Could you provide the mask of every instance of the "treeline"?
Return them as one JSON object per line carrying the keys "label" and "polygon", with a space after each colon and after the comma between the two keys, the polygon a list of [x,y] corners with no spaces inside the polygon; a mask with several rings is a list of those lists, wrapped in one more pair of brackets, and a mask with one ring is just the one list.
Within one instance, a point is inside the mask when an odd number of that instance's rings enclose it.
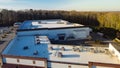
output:
{"label": "treeline", "polygon": [[[26,10],[22,10],[16,11],[12,10],[2,9],[0,12],[0,26],[11,26],[16,22],[22,22],[26,20],[33,20],[48,19],[61,19],[69,21],[75,23],[77,23],[92,27],[96,30],[100,30],[102,32],[108,32],[106,31],[105,31],[108,27],[109,30],[108,31],[115,30],[120,31],[120,12],[85,12],[69,11],[56,11],[40,10],[32,10],[34,9]],[[102,31],[103,29],[104,31]]]}
{"label": "treeline", "polygon": [[104,27],[113,28],[119,30],[120,30],[120,12],[85,12],[69,11],[56,11],[40,10],[31,10],[33,9],[27,10],[16,11],[12,10],[2,9],[0,13],[0,26],[10,26],[14,24],[16,22],[22,22],[26,20],[33,20],[48,19],[62,19],[67,20],[71,22],[77,23],[89,26],[97,26]]}
{"label": "treeline", "polygon": [[98,20],[97,19],[96,20],[97,16],[96,14],[87,12],[88,13],[84,12],[69,11],[55,11],[41,10],[31,10],[33,9],[27,10],[16,11],[3,9],[2,10],[0,13],[0,26],[10,26],[14,24],[16,22],[22,22],[26,20],[33,20],[48,19],[62,19],[67,20],[74,23],[79,23],[85,25],[87,25],[98,26],[99,24]]}

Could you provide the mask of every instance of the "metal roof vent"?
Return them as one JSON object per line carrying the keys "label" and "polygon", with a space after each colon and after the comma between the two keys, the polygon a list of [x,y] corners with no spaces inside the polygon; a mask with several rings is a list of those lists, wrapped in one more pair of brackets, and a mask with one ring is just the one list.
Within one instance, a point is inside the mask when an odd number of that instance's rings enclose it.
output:
{"label": "metal roof vent", "polygon": [[27,50],[28,48],[28,46],[24,46],[23,49],[23,50]]}
{"label": "metal roof vent", "polygon": [[38,55],[38,51],[36,51],[38,50],[34,51],[33,55]]}

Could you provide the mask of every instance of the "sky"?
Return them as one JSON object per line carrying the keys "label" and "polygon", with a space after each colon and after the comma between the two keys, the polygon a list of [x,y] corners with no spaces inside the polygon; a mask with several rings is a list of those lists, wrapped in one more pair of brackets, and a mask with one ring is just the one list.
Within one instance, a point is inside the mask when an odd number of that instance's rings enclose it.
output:
{"label": "sky", "polygon": [[38,9],[45,10],[66,10],[70,11],[74,10],[79,11],[120,11],[120,0],[0,0],[0,8],[3,9],[18,10],[29,9],[33,9],[40,10]]}

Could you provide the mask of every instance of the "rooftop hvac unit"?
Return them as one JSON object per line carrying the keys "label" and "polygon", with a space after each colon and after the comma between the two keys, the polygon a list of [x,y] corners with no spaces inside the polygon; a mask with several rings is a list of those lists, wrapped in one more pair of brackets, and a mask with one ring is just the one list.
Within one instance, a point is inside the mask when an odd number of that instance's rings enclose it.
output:
{"label": "rooftop hvac unit", "polygon": [[51,46],[50,45],[49,50],[53,50],[53,47]]}
{"label": "rooftop hvac unit", "polygon": [[40,39],[36,39],[36,41],[40,41]]}
{"label": "rooftop hvac unit", "polygon": [[58,52],[57,58],[58,57],[60,57],[61,59],[62,55],[62,52]]}
{"label": "rooftop hvac unit", "polygon": [[37,36],[34,37],[39,38],[38,34]]}
{"label": "rooftop hvac unit", "polygon": [[40,41],[37,41],[36,44],[40,44]]}
{"label": "rooftop hvac unit", "polygon": [[60,49],[63,51],[65,51],[65,48],[63,47]]}
{"label": "rooftop hvac unit", "polygon": [[62,56],[62,52],[58,52],[54,53],[54,56],[61,58]]}

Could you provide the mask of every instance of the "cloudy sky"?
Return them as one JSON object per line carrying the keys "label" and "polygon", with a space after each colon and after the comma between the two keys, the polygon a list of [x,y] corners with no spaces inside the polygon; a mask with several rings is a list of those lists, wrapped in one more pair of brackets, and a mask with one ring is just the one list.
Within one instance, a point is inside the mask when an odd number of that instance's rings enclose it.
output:
{"label": "cloudy sky", "polygon": [[14,10],[29,9],[36,9],[51,10],[70,10],[85,11],[120,11],[120,0],[0,0],[0,8],[10,9]]}

